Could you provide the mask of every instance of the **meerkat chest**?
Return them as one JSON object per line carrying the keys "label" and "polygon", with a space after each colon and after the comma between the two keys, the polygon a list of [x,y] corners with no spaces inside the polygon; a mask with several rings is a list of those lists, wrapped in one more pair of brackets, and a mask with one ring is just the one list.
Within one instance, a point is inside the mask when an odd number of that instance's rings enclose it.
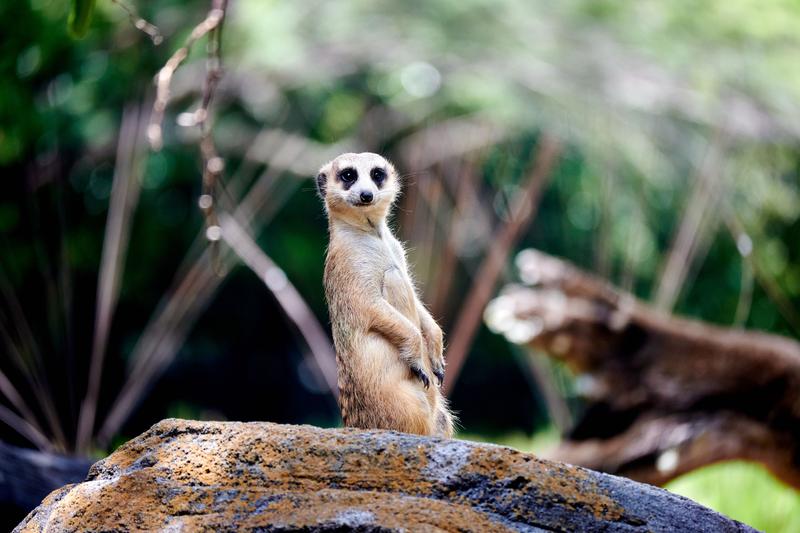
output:
{"label": "meerkat chest", "polygon": [[393,236],[384,234],[383,236],[369,235],[358,235],[358,242],[349,242],[348,245],[355,270],[372,280],[376,283],[382,297],[391,305],[414,322],[418,322],[413,286],[408,272],[403,249]]}
{"label": "meerkat chest", "polygon": [[381,297],[415,323],[419,320],[416,308],[416,300],[412,282],[408,272],[403,247],[386,227],[386,231],[376,234],[344,230],[333,233],[329,253],[329,262],[332,256],[336,258],[330,264],[339,264],[341,268],[339,276],[326,290],[332,290],[333,300],[342,292],[342,282],[353,287],[353,293],[370,294]]}
{"label": "meerkat chest", "polygon": [[381,277],[386,270],[395,269],[405,272],[405,259],[399,244],[391,237],[380,238],[380,236],[359,234],[344,234],[337,236],[336,243],[332,242],[332,247],[342,254],[348,257],[351,267],[368,278]]}
{"label": "meerkat chest", "polygon": [[415,323],[419,321],[416,305],[416,300],[412,283],[407,268],[404,252],[401,246],[392,236],[383,240],[384,254],[387,259],[381,286],[382,295],[386,301]]}

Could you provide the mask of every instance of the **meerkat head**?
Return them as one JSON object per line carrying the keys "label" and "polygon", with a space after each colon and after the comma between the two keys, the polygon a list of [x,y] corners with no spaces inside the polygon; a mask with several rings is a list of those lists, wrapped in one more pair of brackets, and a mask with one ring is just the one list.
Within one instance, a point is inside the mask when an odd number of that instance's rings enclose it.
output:
{"label": "meerkat head", "polygon": [[344,153],[322,167],[316,179],[318,191],[324,202],[330,217],[342,218],[354,224],[374,226],[386,217],[400,190],[399,178],[393,166],[384,158],[377,154],[366,152],[362,153]]}

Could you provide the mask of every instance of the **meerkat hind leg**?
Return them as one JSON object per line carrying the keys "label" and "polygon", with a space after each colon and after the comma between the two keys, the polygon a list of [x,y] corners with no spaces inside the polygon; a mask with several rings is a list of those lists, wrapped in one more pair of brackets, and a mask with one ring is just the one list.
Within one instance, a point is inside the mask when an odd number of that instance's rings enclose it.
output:
{"label": "meerkat hind leg", "polygon": [[436,414],[436,435],[441,437],[452,438],[454,431],[454,423],[453,416],[448,407],[446,401],[442,397],[443,404],[440,404]]}
{"label": "meerkat hind leg", "polygon": [[374,385],[376,397],[368,402],[373,410],[368,427],[397,430],[402,432],[426,435],[434,434],[436,430],[434,418],[436,418],[426,395],[420,388],[407,379],[408,367],[400,358],[395,347],[381,335],[370,334],[363,346],[366,355],[373,365],[380,365],[382,368],[374,368],[374,375],[381,376],[382,380]]}

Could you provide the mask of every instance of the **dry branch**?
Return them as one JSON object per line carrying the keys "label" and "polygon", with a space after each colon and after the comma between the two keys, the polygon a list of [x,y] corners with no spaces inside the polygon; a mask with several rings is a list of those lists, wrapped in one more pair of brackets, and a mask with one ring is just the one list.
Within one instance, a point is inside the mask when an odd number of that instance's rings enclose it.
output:
{"label": "dry branch", "polygon": [[764,290],[769,298],[792,329],[795,335],[800,335],[800,314],[779,284],[774,275],[770,274],[755,258],[752,240],[745,230],[734,210],[727,208],[725,214],[725,221],[731,236],[736,243],[741,256],[752,274]]}
{"label": "dry branch", "polygon": [[124,111],[120,130],[111,197],[106,224],[96,299],[95,323],[87,392],[80,409],[75,448],[80,453],[87,453],[94,427],[104,362],[112,320],[117,302],[130,234],[132,218],[138,202],[141,184],[140,173],[142,165],[137,163],[142,151],[141,132],[144,121],[143,114],[139,109],[129,108]]}
{"label": "dry branch", "polygon": [[[200,314],[211,300],[225,279],[215,274],[204,229],[188,254],[171,287],[134,348],[128,377],[114,401],[97,437],[99,443],[105,446],[118,431],[148,389],[172,361]],[[233,217],[250,231],[256,233],[271,221],[288,197],[301,183],[299,179],[277,179],[285,169],[285,162],[292,160],[312,160],[320,156],[321,147],[312,142],[289,136],[280,136],[271,149],[266,170],[237,205]],[[232,266],[236,259],[229,249],[222,249],[219,259],[224,267]],[[317,366],[312,363],[309,368],[316,371]],[[283,187],[276,191],[276,186]]]}
{"label": "dry branch", "polygon": [[[27,430],[28,426],[34,430],[37,435],[44,435],[36,417],[31,410],[27,403],[17,389],[2,370],[0,370],[0,391],[8,400],[11,404],[22,416],[23,424],[10,425],[16,430],[28,438],[32,433]],[[44,447],[42,447],[42,441],[38,439],[30,441],[34,443],[43,451],[51,448],[50,444],[45,438],[44,443]],[[15,417],[6,416],[4,420],[15,420]],[[25,425],[25,432],[19,430]]]}
{"label": "dry branch", "polygon": [[576,388],[587,400],[586,409],[555,455],[559,459],[642,480],[660,484],[694,468],[723,460],[739,458],[761,462],[783,481],[800,488],[800,344],[787,338],[758,332],[726,328],[663,314],[622,292],[560,260],[529,249],[517,257],[522,280],[533,287],[510,286],[487,308],[486,319],[491,328],[517,343],[526,344],[565,362],[576,375]]}
{"label": "dry branch", "polygon": [[139,30],[146,34],[156,46],[163,42],[163,36],[157,27],[140,16],[136,11],[121,0],[112,0],[112,2],[119,6],[128,16],[132,25]]}
{"label": "dry branch", "polygon": [[509,219],[500,230],[490,246],[488,252],[475,276],[474,281],[455,324],[447,354],[448,370],[443,387],[446,394],[451,391],[457,379],[478,328],[483,310],[490,298],[512,248],[532,219],[537,209],[542,192],[556,162],[561,149],[561,143],[553,137],[545,136],[540,140],[533,167],[524,189],[512,208]]}
{"label": "dry branch", "polygon": [[[28,384],[47,423],[55,450],[65,451],[68,446],[48,383],[40,350],[32,329],[23,311],[20,303],[13,291],[4,271],[0,268],[0,294],[4,305],[0,306],[0,337],[8,355]],[[8,398],[24,417],[26,424],[22,425],[9,424],[17,430],[28,425],[42,433],[35,417],[28,408],[14,399],[14,390],[4,387],[3,394],[11,394]],[[6,326],[7,319],[4,307],[7,307],[11,317],[11,324],[15,327],[18,339],[13,339],[11,330]],[[23,435],[30,439],[31,432],[27,431]],[[38,441],[32,441],[40,448]],[[6,416],[7,421],[14,418]]]}
{"label": "dry branch", "polygon": [[245,265],[258,275],[277,300],[286,314],[294,323],[308,344],[313,356],[314,361],[329,390],[334,396],[338,396],[336,358],[328,336],[305,301],[280,267],[260,249],[253,239],[247,232],[232,216],[222,213],[220,217],[222,239],[233,251]]}
{"label": "dry branch", "polygon": [[[217,275],[212,267],[211,253],[206,245],[205,231],[203,231],[187,254],[182,268],[133,350],[131,368],[118,396],[114,400],[97,438],[101,445],[107,444],[118,431],[151,385],[165,370],[172,361],[200,315],[222,284],[224,278]],[[264,204],[264,197],[254,197],[265,194],[258,182],[237,210],[237,219],[241,220],[246,212],[254,216],[257,211],[248,206],[254,203]],[[279,195],[273,195],[272,202],[277,205],[271,213],[259,212],[258,225],[268,223],[283,200]],[[222,253],[221,260],[225,264],[232,264],[233,259]]]}
{"label": "dry branch", "polygon": [[720,198],[721,179],[719,175],[723,157],[724,145],[723,133],[721,133],[711,142],[704,160],[694,180],[694,184],[686,205],[681,222],[673,238],[670,250],[660,275],[654,299],[656,309],[668,312],[672,310],[679,296],[690,269],[693,264],[702,244],[706,246],[710,245],[709,235],[713,230],[716,215],[716,208]]}
{"label": "dry branch", "polygon": [[25,419],[18,416],[12,411],[4,406],[0,405],[0,421],[12,428],[32,443],[39,449],[43,451],[52,451],[53,447],[45,435],[35,427],[32,423]]}
{"label": "dry branch", "polygon": [[194,28],[182,47],[175,51],[159,72],[156,78],[156,87],[157,91],[150,122],[147,131],[147,137],[153,150],[160,150],[163,145],[162,124],[165,110],[169,100],[171,84],[174,73],[188,56],[195,42],[219,26],[225,13],[223,8],[218,7],[219,1],[215,0],[215,5],[208,13],[205,19]]}

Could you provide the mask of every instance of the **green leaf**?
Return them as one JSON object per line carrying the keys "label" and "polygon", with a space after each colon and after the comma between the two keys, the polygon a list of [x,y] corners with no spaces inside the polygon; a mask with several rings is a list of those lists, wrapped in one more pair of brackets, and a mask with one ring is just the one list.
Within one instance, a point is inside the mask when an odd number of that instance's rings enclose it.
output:
{"label": "green leaf", "polygon": [[87,34],[89,26],[91,22],[96,0],[73,0],[72,7],[68,20],[68,28],[71,35],[75,38],[81,39]]}

